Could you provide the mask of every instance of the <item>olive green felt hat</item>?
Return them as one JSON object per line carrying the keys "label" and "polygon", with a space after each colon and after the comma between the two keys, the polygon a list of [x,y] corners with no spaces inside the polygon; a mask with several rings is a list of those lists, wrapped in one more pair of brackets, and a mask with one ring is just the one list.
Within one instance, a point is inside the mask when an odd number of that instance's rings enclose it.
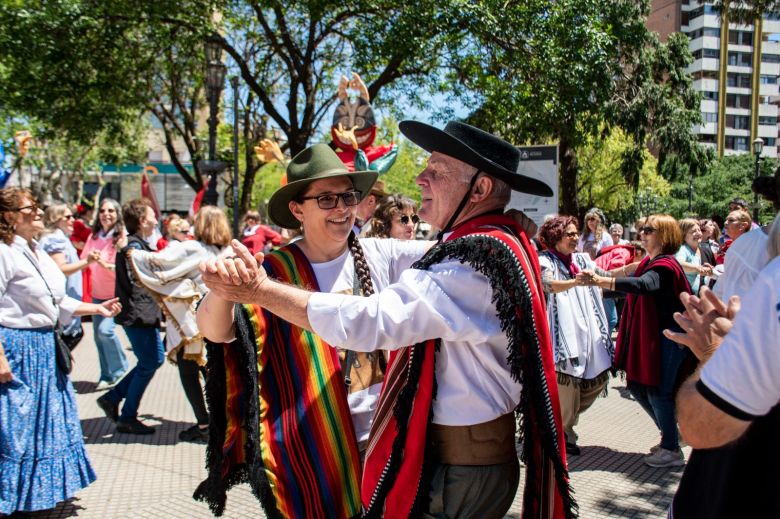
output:
{"label": "olive green felt hat", "polygon": [[270,199],[267,212],[270,219],[276,224],[284,228],[295,229],[300,228],[300,221],[294,217],[289,208],[289,202],[299,196],[311,182],[322,179],[343,176],[350,178],[356,191],[360,191],[362,197],[369,193],[378,176],[376,171],[361,171],[351,172],[327,144],[316,144],[303,150],[292,159],[287,167],[287,184],[278,189]]}

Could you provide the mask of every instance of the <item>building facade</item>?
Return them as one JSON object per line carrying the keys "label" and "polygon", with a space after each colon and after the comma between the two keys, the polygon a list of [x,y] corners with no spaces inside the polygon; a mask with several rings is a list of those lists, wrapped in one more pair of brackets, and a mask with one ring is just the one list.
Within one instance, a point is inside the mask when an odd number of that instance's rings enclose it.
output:
{"label": "building facade", "polygon": [[780,57],[780,20],[774,15],[754,20],[751,24],[733,23],[726,12],[718,12],[713,2],[690,0],[653,0],[651,13],[647,21],[648,28],[659,33],[663,41],[673,32],[682,32],[688,36],[694,60],[688,69],[694,80],[694,88],[703,94],[701,104],[702,122],[693,128],[700,142],[715,149],[719,156],[751,152],[751,142],[759,137],[765,142],[762,156],[777,157],[778,116]]}

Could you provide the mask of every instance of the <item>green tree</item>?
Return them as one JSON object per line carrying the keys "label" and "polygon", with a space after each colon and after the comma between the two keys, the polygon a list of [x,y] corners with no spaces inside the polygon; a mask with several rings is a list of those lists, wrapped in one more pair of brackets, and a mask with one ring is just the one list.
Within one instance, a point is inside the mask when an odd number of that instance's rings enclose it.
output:
{"label": "green tree", "polygon": [[657,148],[662,162],[677,154],[695,168],[707,162],[707,153],[692,136],[692,125],[699,120],[699,99],[684,68],[692,61],[685,35],[673,35],[665,45],[645,26],[650,0],[618,0],[607,2],[596,0],[531,0],[513,3],[496,0],[470,4],[462,9],[462,19],[477,40],[463,53],[457,65],[473,106],[478,106],[469,119],[518,143],[559,142],[561,211],[579,215],[578,152],[588,140],[618,127],[633,139],[634,146],[623,151],[619,168],[630,189],[637,191],[648,139]]}

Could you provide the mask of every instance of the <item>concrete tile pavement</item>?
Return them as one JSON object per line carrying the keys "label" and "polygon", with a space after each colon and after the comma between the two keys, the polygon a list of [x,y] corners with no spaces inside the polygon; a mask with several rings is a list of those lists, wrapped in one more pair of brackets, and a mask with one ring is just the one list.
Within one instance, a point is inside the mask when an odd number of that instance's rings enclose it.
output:
{"label": "concrete tile pavement", "polygon": [[[192,499],[193,490],[205,477],[205,446],[178,441],[177,434],[196,422],[181,387],[176,368],[168,363],[161,367],[148,388],[140,407],[140,419],[158,428],[154,436],[119,435],[95,403],[101,393],[94,390],[99,374],[98,361],[90,324],[86,322],[84,339],[74,352],[75,363],[72,375],[87,449],[98,477],[97,481],[79,493],[75,499],[61,504],[55,510],[30,514],[35,519],[83,518],[132,519],[168,517],[185,518],[207,518],[212,516],[207,506]],[[613,378],[609,384],[609,396],[600,399],[583,415],[577,428],[582,454],[570,459],[571,480],[580,508],[581,518],[663,518],[683,470],[653,469],[642,464],[642,456],[660,440],[656,429],[639,405],[629,399],[621,381]],[[265,517],[260,506],[245,484],[228,493],[226,519]],[[506,517],[520,519],[523,482],[521,478],[520,491]],[[125,333],[118,328],[120,339],[127,345]],[[136,363],[132,353],[127,351],[131,364]]]}

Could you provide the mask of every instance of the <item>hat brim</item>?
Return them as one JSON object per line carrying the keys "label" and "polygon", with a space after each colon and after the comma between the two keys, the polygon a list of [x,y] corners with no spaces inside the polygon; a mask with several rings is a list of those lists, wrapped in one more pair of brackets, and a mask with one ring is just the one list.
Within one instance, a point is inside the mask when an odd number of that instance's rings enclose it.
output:
{"label": "hat brim", "polygon": [[507,183],[512,190],[545,197],[553,196],[553,191],[547,184],[539,180],[509,170],[485,157],[462,141],[436,127],[417,121],[402,121],[399,125],[400,131],[411,141],[430,153],[438,152],[457,159],[470,165],[485,173],[495,177]]}
{"label": "hat brim", "polygon": [[314,178],[295,181],[283,186],[274,193],[269,200],[267,213],[272,222],[281,227],[289,229],[298,229],[302,224],[291,212],[289,208],[289,202],[297,197],[311,183],[322,179],[338,177],[347,177],[352,181],[354,189],[361,191],[361,199],[369,193],[378,176],[378,172],[372,171],[360,171],[356,172],[339,172]]}

